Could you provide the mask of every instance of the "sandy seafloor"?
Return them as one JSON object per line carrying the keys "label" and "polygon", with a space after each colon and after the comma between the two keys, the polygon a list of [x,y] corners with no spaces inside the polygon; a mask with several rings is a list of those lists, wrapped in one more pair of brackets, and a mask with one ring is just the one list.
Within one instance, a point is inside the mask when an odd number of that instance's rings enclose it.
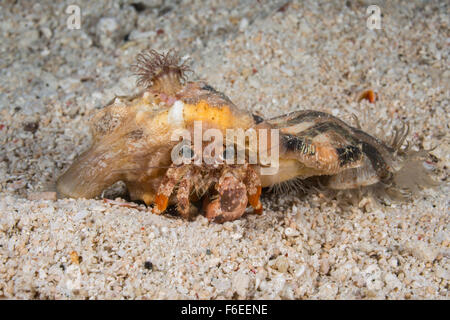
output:
{"label": "sandy seafloor", "polygon": [[[130,1],[39,1],[3,1],[0,10],[0,297],[24,299],[231,299],[448,299],[450,246],[448,181],[449,151],[449,2],[437,1],[385,1],[271,1],[143,1]],[[236,105],[267,117],[303,109],[324,110],[349,121],[352,113],[361,116],[366,113],[366,124],[377,124],[380,133],[389,136],[391,131],[381,124],[387,119],[409,121],[412,130],[408,140],[415,147],[435,147],[434,179],[442,182],[439,187],[426,190],[404,203],[378,205],[369,198],[363,197],[350,206],[316,192],[263,195],[265,211],[262,216],[248,215],[233,223],[210,224],[202,215],[190,223],[170,214],[159,216],[148,213],[143,205],[138,209],[107,204],[100,200],[28,200],[49,188],[55,180],[91,142],[87,121],[90,115],[117,95],[128,95],[138,92],[130,67],[137,53],[146,48],[161,50],[176,49],[193,60],[194,77],[206,79],[215,88],[226,93]],[[65,8],[70,4],[79,4],[82,14],[80,31],[67,29]],[[378,4],[382,12],[381,30],[369,30],[366,25],[368,4]],[[378,93],[377,103],[357,102],[358,92],[370,88]]]}

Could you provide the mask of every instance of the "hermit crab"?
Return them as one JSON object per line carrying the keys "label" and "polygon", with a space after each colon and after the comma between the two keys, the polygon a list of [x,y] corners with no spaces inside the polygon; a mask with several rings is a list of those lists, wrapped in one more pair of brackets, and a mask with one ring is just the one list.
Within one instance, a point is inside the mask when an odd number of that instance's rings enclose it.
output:
{"label": "hermit crab", "polygon": [[[127,187],[131,200],[141,200],[152,207],[151,211],[159,215],[170,205],[174,203],[180,215],[188,219],[192,214],[192,203],[203,201],[203,211],[208,220],[220,223],[240,218],[249,204],[256,213],[263,213],[260,197],[263,188],[315,176],[320,177],[320,184],[331,189],[351,189],[375,185],[406,190],[417,184],[432,183],[420,162],[427,152],[411,152],[403,145],[408,132],[407,127],[400,129],[388,144],[362,131],[358,125],[354,127],[329,114],[317,111],[305,110],[266,119],[239,108],[227,97],[203,81],[187,81],[187,74],[190,70],[186,63],[182,63],[176,52],[172,51],[162,54],[150,49],[139,54],[133,69],[139,78],[137,84],[145,89],[140,94],[128,97],[117,97],[91,118],[93,142],[91,147],[77,158],[72,165],[56,182],[58,195],[76,198],[92,198],[100,195],[104,189],[119,181],[123,181]],[[415,171],[415,180],[408,175]]]}

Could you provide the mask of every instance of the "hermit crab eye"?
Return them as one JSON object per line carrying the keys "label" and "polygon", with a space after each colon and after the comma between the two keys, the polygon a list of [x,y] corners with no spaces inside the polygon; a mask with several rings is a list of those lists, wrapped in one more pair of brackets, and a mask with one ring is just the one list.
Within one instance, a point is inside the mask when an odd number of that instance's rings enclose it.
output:
{"label": "hermit crab eye", "polygon": [[185,145],[181,147],[179,151],[179,156],[185,160],[191,160],[194,158],[195,154],[192,148],[188,145]]}
{"label": "hermit crab eye", "polygon": [[223,150],[222,160],[226,161],[227,162],[232,161],[234,160],[235,150],[234,146],[229,146]]}

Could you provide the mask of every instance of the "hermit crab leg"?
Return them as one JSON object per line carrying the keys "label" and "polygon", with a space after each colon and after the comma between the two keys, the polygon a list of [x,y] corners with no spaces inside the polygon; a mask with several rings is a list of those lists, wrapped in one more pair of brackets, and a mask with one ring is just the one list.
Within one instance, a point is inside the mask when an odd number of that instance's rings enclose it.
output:
{"label": "hermit crab leg", "polygon": [[260,201],[260,196],[262,191],[261,182],[259,176],[255,170],[249,165],[246,172],[246,176],[244,182],[247,189],[248,196],[248,200],[250,204],[254,209],[254,213],[262,214],[263,210],[262,205]]}
{"label": "hermit crab leg", "polygon": [[185,175],[188,168],[187,166],[181,166],[177,167],[175,166],[169,168],[166,173],[158,189],[158,192],[155,198],[155,203],[156,205],[153,211],[156,214],[160,214],[165,211],[168,205],[168,201],[175,187],[180,179]]}
{"label": "hermit crab leg", "polygon": [[182,179],[178,185],[177,196],[177,209],[183,218],[188,218],[189,216],[190,203],[191,183],[191,178],[188,172]]}

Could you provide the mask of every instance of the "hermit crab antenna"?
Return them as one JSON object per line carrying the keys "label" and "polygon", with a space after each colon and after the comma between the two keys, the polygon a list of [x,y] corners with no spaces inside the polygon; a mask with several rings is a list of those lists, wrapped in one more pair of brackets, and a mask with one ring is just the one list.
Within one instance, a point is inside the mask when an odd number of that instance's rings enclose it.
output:
{"label": "hermit crab antenna", "polygon": [[182,85],[187,80],[186,73],[192,71],[187,64],[189,61],[180,62],[180,58],[178,54],[175,50],[171,49],[166,53],[159,53],[154,50],[147,50],[137,54],[136,63],[132,65],[132,71],[138,76],[137,85],[156,92],[169,94],[174,94],[181,89]]}

